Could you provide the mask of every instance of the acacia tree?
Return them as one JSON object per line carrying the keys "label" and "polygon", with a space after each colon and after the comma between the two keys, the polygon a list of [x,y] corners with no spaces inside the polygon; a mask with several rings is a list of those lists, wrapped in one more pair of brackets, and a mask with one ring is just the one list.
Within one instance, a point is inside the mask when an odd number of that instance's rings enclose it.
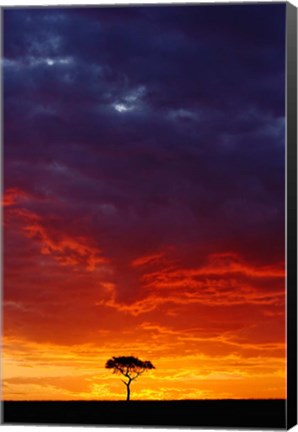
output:
{"label": "acacia tree", "polygon": [[139,376],[147,370],[156,369],[150,361],[143,361],[135,357],[131,356],[121,356],[119,357],[113,357],[107,361],[105,367],[108,369],[113,369],[113,373],[122,375],[128,380],[121,380],[126,386],[127,392],[127,396],[126,400],[129,401],[130,399],[130,386],[131,382],[135,380]]}

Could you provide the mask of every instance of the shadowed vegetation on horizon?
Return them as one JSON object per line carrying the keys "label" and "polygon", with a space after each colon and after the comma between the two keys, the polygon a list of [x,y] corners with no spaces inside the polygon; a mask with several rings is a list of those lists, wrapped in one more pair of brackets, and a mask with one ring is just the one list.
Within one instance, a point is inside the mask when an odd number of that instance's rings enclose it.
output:
{"label": "shadowed vegetation on horizon", "polygon": [[126,400],[129,401],[130,399],[130,384],[144,372],[155,368],[150,361],[143,361],[135,357],[131,356],[122,356],[118,357],[114,357],[107,361],[105,367],[108,369],[113,369],[113,373],[123,375],[128,381],[122,380],[125,385],[127,390],[127,395]]}

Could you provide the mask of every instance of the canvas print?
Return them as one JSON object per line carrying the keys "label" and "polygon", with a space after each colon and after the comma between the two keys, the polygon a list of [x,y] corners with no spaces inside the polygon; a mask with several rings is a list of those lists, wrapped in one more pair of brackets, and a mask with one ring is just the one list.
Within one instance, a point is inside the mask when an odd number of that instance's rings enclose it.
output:
{"label": "canvas print", "polygon": [[4,205],[3,376],[4,422],[27,423],[144,425],[284,427],[285,421],[286,379],[285,302],[286,298],[285,245],[285,167],[286,3],[174,5],[138,5],[107,7],[8,7],[3,10],[3,37]]}

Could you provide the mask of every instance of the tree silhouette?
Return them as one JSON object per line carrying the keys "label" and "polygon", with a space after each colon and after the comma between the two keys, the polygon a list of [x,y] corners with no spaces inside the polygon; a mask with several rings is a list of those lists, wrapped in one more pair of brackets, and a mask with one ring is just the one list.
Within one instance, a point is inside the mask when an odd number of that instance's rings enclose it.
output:
{"label": "tree silhouette", "polygon": [[129,401],[130,399],[130,386],[131,382],[135,380],[139,376],[147,370],[156,369],[150,361],[143,361],[135,357],[131,356],[121,356],[119,357],[113,357],[107,361],[105,367],[108,369],[113,369],[113,373],[122,375],[127,378],[127,381],[121,380],[126,386],[127,390],[127,396],[126,400]]}

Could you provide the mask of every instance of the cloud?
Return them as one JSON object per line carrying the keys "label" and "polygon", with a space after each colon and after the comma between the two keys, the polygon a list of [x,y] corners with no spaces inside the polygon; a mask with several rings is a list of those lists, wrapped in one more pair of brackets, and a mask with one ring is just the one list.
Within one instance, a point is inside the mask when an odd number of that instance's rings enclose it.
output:
{"label": "cloud", "polygon": [[[98,248],[86,243],[87,240],[81,236],[73,237],[69,236],[55,227],[55,218],[53,218],[53,228],[50,219],[45,220],[42,216],[29,210],[22,206],[21,200],[27,198],[27,194],[21,190],[10,189],[4,193],[4,201],[8,207],[20,204],[6,214],[8,222],[10,218],[17,218],[19,223],[19,229],[23,231],[26,236],[37,241],[40,245],[40,252],[44,255],[52,255],[60,264],[65,265],[75,266],[79,264],[85,264],[87,269],[92,271],[99,265],[108,262],[105,258],[101,256],[101,252]],[[30,202],[34,201],[33,197]]]}
{"label": "cloud", "polygon": [[18,203],[19,201],[27,198],[27,194],[23,191],[19,189],[15,188],[11,188],[6,191],[3,198],[3,206],[12,206]]}
{"label": "cloud", "polygon": [[151,263],[153,263],[160,260],[162,258],[163,254],[156,254],[154,255],[150,255],[137,258],[132,262],[132,266],[135,267],[137,267],[147,265]]}

